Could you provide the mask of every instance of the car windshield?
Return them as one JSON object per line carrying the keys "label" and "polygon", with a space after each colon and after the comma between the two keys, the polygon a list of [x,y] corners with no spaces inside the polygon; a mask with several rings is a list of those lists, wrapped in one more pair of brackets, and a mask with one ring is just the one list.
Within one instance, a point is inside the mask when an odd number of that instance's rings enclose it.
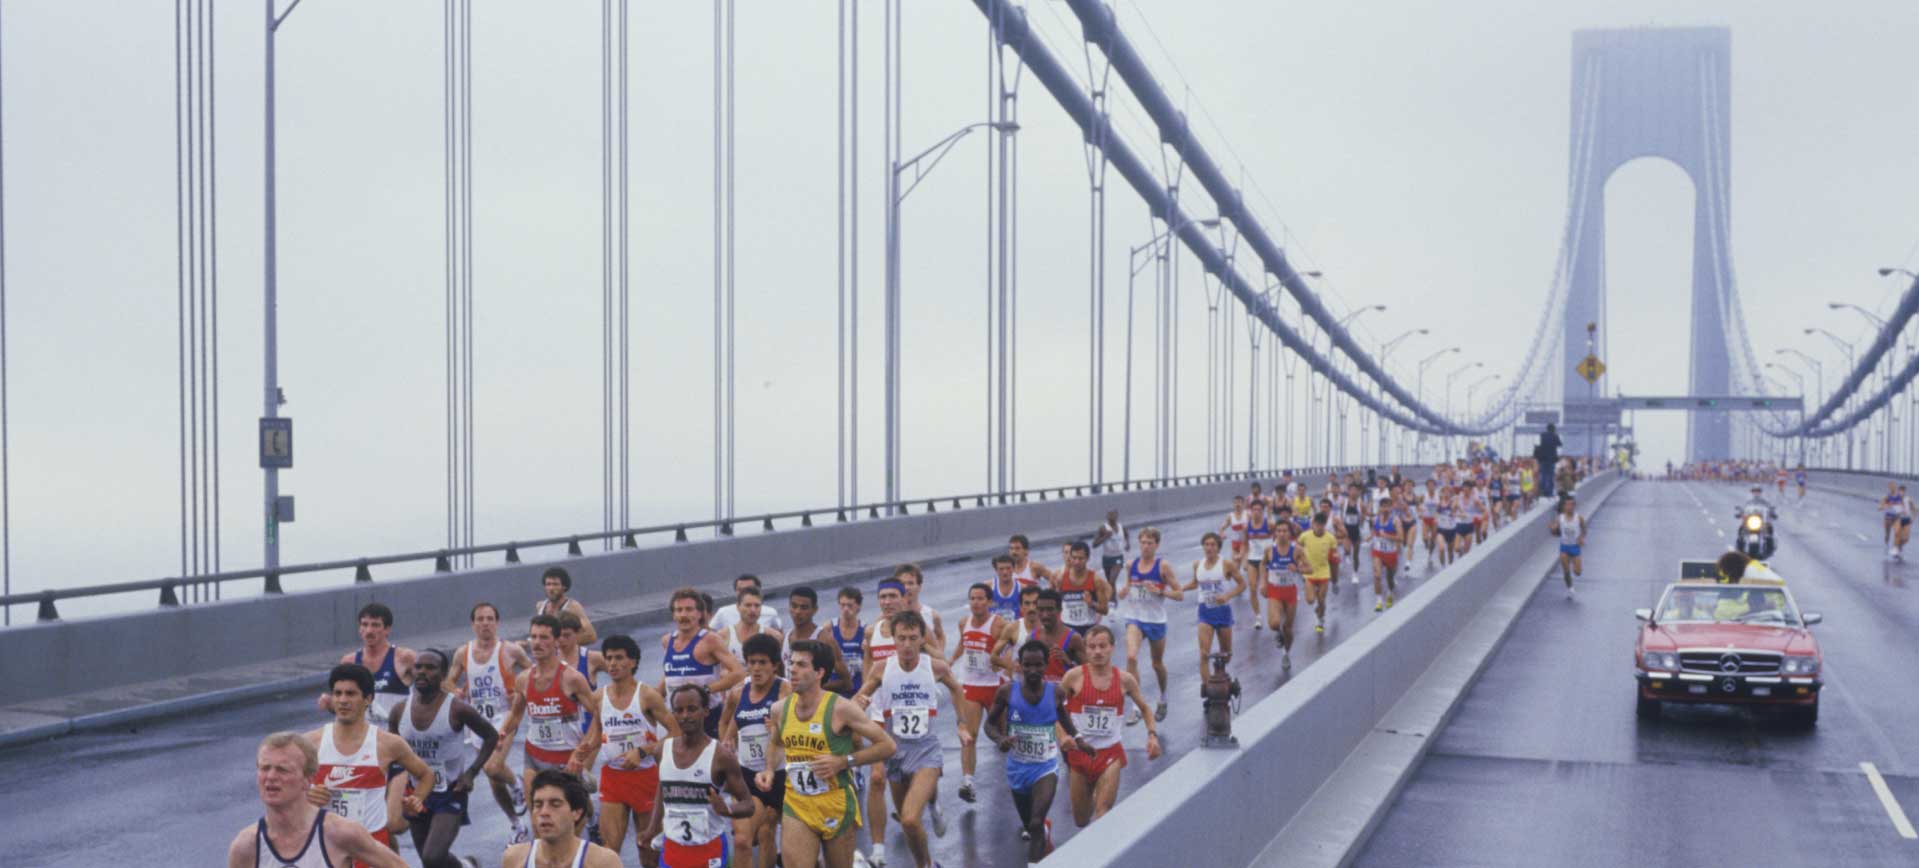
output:
{"label": "car windshield", "polygon": [[1658,620],[1666,623],[1683,622],[1755,623],[1789,626],[1799,626],[1799,619],[1790,601],[1782,589],[1731,585],[1676,587],[1668,593],[1659,613]]}

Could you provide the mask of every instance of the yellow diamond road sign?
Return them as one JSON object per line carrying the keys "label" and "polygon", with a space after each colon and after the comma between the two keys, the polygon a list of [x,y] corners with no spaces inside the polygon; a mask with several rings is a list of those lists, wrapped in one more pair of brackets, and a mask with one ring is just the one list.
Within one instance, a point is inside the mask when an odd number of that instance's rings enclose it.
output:
{"label": "yellow diamond road sign", "polygon": [[1577,365],[1576,369],[1580,376],[1589,383],[1593,383],[1606,372],[1606,367],[1595,355],[1588,355]]}

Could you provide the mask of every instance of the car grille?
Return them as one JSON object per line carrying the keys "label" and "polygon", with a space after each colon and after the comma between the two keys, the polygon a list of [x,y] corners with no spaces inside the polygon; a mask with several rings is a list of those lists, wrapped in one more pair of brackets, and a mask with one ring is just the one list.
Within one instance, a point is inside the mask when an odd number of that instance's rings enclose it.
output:
{"label": "car grille", "polygon": [[[1781,657],[1778,653],[1738,651],[1689,651],[1680,653],[1681,668],[1685,671],[1719,674],[1777,674],[1781,666]],[[1728,670],[1727,663],[1736,659],[1737,665],[1736,670]]]}

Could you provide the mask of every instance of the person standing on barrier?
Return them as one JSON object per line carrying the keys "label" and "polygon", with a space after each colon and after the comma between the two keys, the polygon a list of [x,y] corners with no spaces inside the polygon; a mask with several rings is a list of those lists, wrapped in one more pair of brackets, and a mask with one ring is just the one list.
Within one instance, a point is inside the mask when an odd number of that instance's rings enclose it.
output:
{"label": "person standing on barrier", "polygon": [[1575,499],[1566,496],[1559,502],[1559,509],[1549,523],[1549,531],[1559,538],[1559,553],[1558,560],[1561,567],[1567,600],[1574,597],[1573,578],[1582,572],[1582,552],[1587,530],[1587,519],[1577,513]]}
{"label": "person standing on barrier", "polygon": [[1549,498],[1553,496],[1556,479],[1553,475],[1557,470],[1560,450],[1563,444],[1554,423],[1547,423],[1545,429],[1540,435],[1532,454],[1540,471],[1539,496]]}

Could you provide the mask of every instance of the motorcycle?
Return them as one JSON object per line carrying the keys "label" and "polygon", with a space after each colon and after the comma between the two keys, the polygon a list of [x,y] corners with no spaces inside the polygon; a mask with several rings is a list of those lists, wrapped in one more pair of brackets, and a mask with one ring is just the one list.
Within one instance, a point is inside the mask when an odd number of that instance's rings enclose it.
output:
{"label": "motorcycle", "polygon": [[1776,550],[1776,541],[1774,527],[1776,511],[1756,505],[1749,505],[1740,508],[1734,515],[1739,521],[1735,539],[1736,550],[1754,559],[1763,561],[1771,558]]}

